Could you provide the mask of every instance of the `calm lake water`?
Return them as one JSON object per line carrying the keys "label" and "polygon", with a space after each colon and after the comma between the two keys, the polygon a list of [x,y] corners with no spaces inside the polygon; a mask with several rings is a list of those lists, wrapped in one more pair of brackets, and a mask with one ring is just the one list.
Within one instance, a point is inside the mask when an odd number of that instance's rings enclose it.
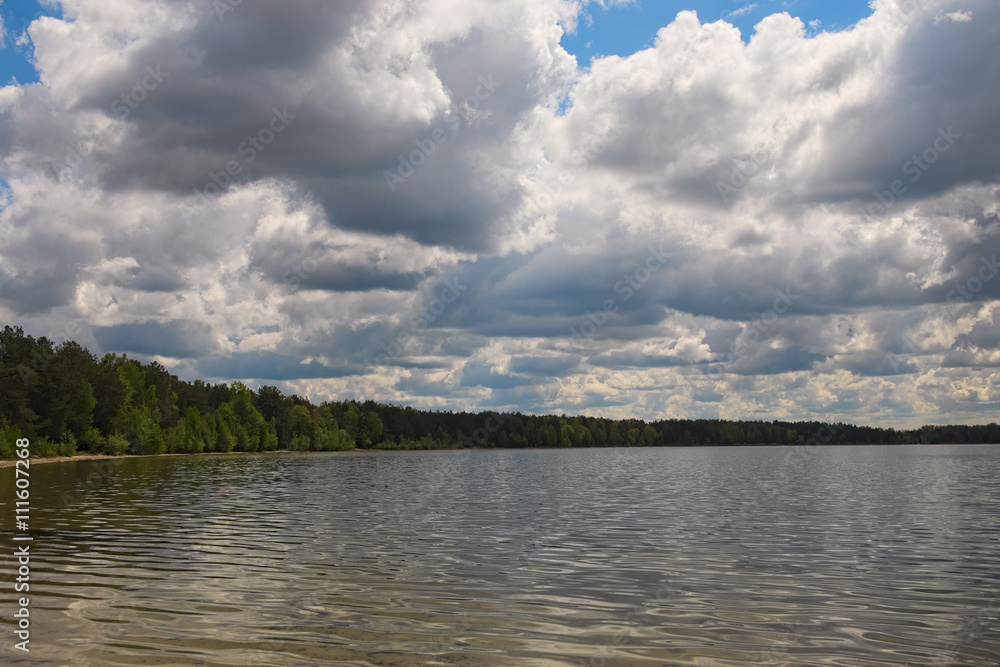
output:
{"label": "calm lake water", "polygon": [[733,665],[1000,665],[1000,446],[900,446],[896,447],[829,447],[800,458],[791,448],[765,447],[292,454],[152,458],[39,465],[31,469],[32,511],[31,654],[14,651],[11,562],[13,471],[0,469],[4,526],[2,664],[47,665]]}

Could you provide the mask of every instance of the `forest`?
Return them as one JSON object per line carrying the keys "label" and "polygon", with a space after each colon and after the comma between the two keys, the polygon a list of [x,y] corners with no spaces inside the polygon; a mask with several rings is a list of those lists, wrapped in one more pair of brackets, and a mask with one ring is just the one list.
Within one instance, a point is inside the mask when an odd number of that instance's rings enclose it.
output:
{"label": "forest", "polygon": [[16,438],[30,438],[33,456],[70,456],[80,453],[108,455],[217,452],[304,451],[341,451],[357,449],[406,449],[743,445],[1000,443],[1000,425],[929,425],[911,430],[816,422],[734,421],[713,419],[648,421],[580,416],[523,414],[519,413],[428,411],[370,401],[329,401],[316,405],[297,395],[286,396],[274,386],[265,385],[253,390],[240,382],[214,384],[180,380],[159,363],[143,363],[111,352],[99,359],[73,340],[54,345],[48,338],[27,336],[21,328],[7,325],[0,334],[0,458],[13,458]]}

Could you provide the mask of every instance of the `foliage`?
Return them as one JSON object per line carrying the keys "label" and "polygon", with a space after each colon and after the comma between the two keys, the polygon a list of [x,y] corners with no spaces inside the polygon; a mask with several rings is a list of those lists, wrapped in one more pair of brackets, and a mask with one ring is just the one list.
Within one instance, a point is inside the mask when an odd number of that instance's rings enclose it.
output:
{"label": "foliage", "polygon": [[115,456],[126,454],[130,446],[129,442],[121,433],[112,433],[107,439],[102,449],[97,452]]}
{"label": "foliage", "polygon": [[11,424],[5,416],[0,421],[0,458],[7,459],[15,458],[16,454],[16,448],[15,446],[16,440],[22,437],[20,429],[16,426]]}
{"label": "foliage", "polygon": [[971,443],[1000,443],[1000,426],[994,424],[975,426],[930,426],[909,430],[811,422],[696,420],[615,420],[598,417],[421,411],[407,407],[349,400],[325,402],[317,406],[299,395],[284,396],[276,387],[265,385],[254,391],[239,381],[229,385],[182,381],[158,363],[143,364],[124,355],[108,354],[100,360],[71,340],[57,345],[44,338],[34,338],[8,325],[0,333],[0,458],[13,458],[16,437],[29,437],[34,455],[51,456],[80,452],[120,455],[126,453],[139,454],[293,450],[304,451],[344,451],[357,447],[379,449],[433,449],[463,447],[579,447],[748,445]]}

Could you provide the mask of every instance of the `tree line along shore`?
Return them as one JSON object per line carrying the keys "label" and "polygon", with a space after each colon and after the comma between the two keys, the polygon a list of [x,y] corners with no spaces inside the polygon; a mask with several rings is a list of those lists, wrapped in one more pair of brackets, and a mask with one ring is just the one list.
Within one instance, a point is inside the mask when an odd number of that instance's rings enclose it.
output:
{"label": "tree line along shore", "polygon": [[329,401],[316,405],[297,395],[285,396],[274,386],[264,385],[253,391],[241,382],[215,384],[180,380],[157,362],[144,364],[125,355],[107,354],[100,359],[72,340],[55,345],[48,338],[25,335],[22,328],[7,325],[0,334],[0,459],[14,458],[14,440],[29,437],[34,457],[220,452],[389,450],[405,449],[664,446],[846,444],[1000,444],[1000,426],[994,422],[986,425],[931,425],[909,430],[817,422],[747,421],[674,419],[654,421],[559,415],[527,415],[522,413],[429,411],[371,401]]}

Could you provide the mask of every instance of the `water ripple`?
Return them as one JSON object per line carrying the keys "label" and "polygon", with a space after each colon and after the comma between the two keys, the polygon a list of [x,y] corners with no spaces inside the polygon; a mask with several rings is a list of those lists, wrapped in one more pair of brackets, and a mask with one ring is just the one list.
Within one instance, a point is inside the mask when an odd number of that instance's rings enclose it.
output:
{"label": "water ripple", "polygon": [[[1000,489],[1000,448],[950,447],[827,447],[803,464],[790,465],[786,448],[417,452],[157,458],[54,464],[32,468],[32,660],[13,655],[11,664],[92,665],[764,665],[994,665],[1000,663]],[[0,470],[7,489],[12,471]]]}

